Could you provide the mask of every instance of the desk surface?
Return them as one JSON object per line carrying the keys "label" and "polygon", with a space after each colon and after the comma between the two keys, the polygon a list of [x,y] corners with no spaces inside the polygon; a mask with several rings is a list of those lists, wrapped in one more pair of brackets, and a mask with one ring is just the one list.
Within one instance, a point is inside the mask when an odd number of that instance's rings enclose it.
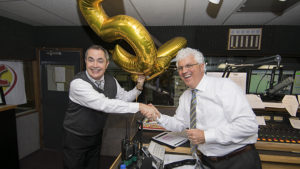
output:
{"label": "desk surface", "polygon": [[17,107],[16,105],[1,105],[0,108],[0,112],[8,110],[13,109]]}
{"label": "desk surface", "polygon": [[[255,145],[259,153],[263,166],[263,168],[267,168],[271,165],[274,169],[278,168],[285,169],[291,169],[294,167],[300,167],[300,144],[275,143],[269,142],[257,142]],[[165,146],[167,154],[168,153],[189,154],[190,154],[190,148],[189,146],[183,147],[178,147],[174,149]],[[150,141],[152,137],[160,133],[159,131],[144,131],[142,135],[142,142],[145,143],[143,146],[147,146]],[[118,169],[118,167],[121,162],[121,152],[110,168],[111,169]]]}

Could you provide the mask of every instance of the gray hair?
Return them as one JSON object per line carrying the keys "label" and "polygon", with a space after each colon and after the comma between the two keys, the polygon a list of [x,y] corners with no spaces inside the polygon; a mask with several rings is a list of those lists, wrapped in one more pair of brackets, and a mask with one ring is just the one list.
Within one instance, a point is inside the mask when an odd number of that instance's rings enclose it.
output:
{"label": "gray hair", "polygon": [[85,55],[85,60],[87,58],[88,50],[92,49],[99,50],[103,51],[108,62],[109,58],[109,54],[107,50],[101,46],[99,45],[93,45],[91,46],[86,50]]}
{"label": "gray hair", "polygon": [[[198,51],[200,50],[194,49],[187,47],[188,48],[183,48],[177,53],[176,60],[176,65],[178,68],[178,61],[179,61],[191,55],[194,56],[195,59],[197,63],[201,64],[206,62],[204,62],[204,57],[202,53],[203,52]],[[206,70],[206,65],[204,64],[204,70]]]}

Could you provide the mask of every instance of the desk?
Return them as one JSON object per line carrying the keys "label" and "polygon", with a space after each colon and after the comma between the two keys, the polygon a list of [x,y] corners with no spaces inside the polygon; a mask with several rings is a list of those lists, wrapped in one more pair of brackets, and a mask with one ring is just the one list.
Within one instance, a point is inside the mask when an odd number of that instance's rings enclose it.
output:
{"label": "desk", "polygon": [[3,105],[5,106],[0,106],[0,124],[1,142],[0,147],[1,145],[1,153],[2,157],[1,161],[1,168],[10,169],[19,169],[19,168],[18,146],[17,141],[16,122],[15,111],[16,106],[12,105]]}
{"label": "desk", "polygon": [[266,142],[262,142],[258,141],[255,145],[259,153],[262,163],[262,165],[263,169],[269,169],[267,168],[278,169],[299,169],[300,167],[300,144],[280,143]]}
{"label": "desk", "polygon": [[[262,168],[265,169],[299,169],[300,167],[300,144],[293,144],[279,143],[261,142],[257,142],[255,145],[259,153],[262,163]],[[188,147],[178,147],[174,149],[172,149],[168,147],[166,147],[166,152],[168,153],[189,154],[190,154],[190,148]],[[147,143],[142,145],[146,146],[150,141],[152,135],[153,136],[157,134],[157,132],[151,132],[147,131],[143,133],[143,143]],[[121,155],[120,153],[114,162],[111,166],[110,169],[118,169],[119,165],[121,162]]]}

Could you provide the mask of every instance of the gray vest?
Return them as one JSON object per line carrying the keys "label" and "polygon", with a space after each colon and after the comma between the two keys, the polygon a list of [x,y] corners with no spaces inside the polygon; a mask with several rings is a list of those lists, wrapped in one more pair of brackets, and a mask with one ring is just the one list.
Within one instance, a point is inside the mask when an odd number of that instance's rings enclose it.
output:
{"label": "gray vest", "polygon": [[[104,112],[99,111],[85,107],[73,102],[69,99],[69,103],[65,116],[64,123],[63,125],[65,129],[72,133],[83,136],[90,136],[98,134],[104,127],[107,118],[107,114]],[[90,80],[89,79],[86,74],[84,70],[83,72],[78,73],[74,78],[75,79],[79,78],[91,84],[95,90],[99,92],[100,93],[104,93],[105,96],[111,99],[115,99],[117,92],[117,86],[115,80],[112,76],[105,74],[104,79],[105,77],[104,91],[96,87],[96,85]]]}

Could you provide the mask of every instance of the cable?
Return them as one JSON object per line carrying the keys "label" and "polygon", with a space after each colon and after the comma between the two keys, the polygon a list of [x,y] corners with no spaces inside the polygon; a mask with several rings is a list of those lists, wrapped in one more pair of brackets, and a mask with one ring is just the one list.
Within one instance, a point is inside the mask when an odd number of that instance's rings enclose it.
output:
{"label": "cable", "polygon": [[[259,86],[264,77],[267,75],[268,70],[270,70],[269,67],[270,69],[270,65],[268,65],[268,68],[265,73],[261,78],[257,86],[255,93],[257,93]],[[268,83],[267,84],[268,86]],[[267,89],[267,86],[266,87]]]}
{"label": "cable", "polygon": [[267,72],[261,77],[261,78],[257,85],[257,87],[255,93],[257,93],[259,86],[263,78],[266,76]]}

